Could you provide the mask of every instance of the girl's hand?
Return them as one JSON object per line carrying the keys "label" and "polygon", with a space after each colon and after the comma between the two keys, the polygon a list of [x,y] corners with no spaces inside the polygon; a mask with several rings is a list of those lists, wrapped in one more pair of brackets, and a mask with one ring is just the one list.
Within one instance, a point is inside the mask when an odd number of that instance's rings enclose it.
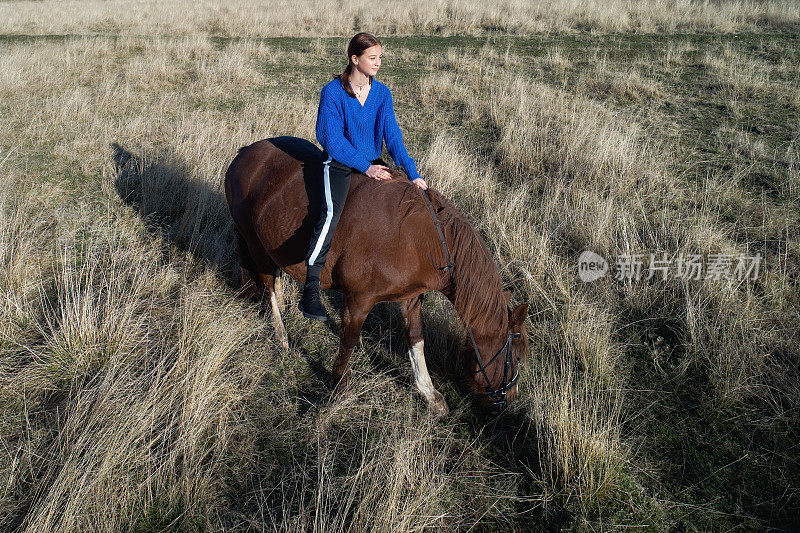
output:
{"label": "girl's hand", "polygon": [[425,190],[427,189],[427,185],[424,179],[420,178],[416,178],[418,179],[413,180],[413,183],[419,187],[420,189]]}
{"label": "girl's hand", "polygon": [[388,167],[381,165],[371,165],[366,171],[365,173],[367,176],[377,180],[387,180],[391,179],[390,169]]}

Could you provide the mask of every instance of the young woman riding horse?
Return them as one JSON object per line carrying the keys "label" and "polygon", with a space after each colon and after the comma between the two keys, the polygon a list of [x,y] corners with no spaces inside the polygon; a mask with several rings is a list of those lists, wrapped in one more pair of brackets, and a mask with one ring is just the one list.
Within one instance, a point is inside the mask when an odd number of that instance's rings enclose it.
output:
{"label": "young woman riding horse", "polygon": [[316,124],[316,137],[323,149],[324,207],[312,233],[306,256],[307,273],[302,296],[298,306],[306,318],[327,321],[327,314],[319,295],[320,284],[319,275],[325,263],[330,244],[348,193],[351,173],[355,170],[377,180],[390,180],[390,170],[379,156],[384,141],[393,160],[405,169],[413,183],[423,190],[428,188],[426,182],[417,172],[415,162],[407,153],[395,116],[391,92],[387,86],[373,78],[381,66],[382,47],[378,39],[363,31],[352,38],[347,48],[348,62],[347,68],[322,88]]}

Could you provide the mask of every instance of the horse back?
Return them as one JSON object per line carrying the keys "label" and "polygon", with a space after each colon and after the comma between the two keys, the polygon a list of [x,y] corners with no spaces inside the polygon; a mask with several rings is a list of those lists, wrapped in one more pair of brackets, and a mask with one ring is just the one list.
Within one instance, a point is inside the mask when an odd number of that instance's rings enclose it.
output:
{"label": "horse back", "polygon": [[241,148],[227,170],[225,177],[225,187],[226,197],[236,230],[247,242],[249,250],[254,257],[261,256],[264,261],[267,256],[280,267],[303,261],[312,226],[310,213],[317,203],[308,189],[321,173],[321,150],[306,140],[292,137],[278,137],[261,140]]}
{"label": "horse back", "polygon": [[[226,173],[225,183],[226,195],[237,232],[245,239],[252,257],[266,261],[272,261],[294,278],[302,281],[305,275],[305,258],[314,225],[319,218],[323,203],[321,150],[307,140],[291,137],[280,137],[262,140],[240,149]],[[407,283],[406,275],[419,275],[419,269],[429,270],[431,258],[429,253],[419,255],[427,247],[438,258],[441,250],[423,243],[436,234],[431,218],[416,186],[398,171],[392,181],[377,181],[355,172],[351,176],[349,192],[320,279],[323,287],[340,287],[353,286],[371,279],[379,285]]]}

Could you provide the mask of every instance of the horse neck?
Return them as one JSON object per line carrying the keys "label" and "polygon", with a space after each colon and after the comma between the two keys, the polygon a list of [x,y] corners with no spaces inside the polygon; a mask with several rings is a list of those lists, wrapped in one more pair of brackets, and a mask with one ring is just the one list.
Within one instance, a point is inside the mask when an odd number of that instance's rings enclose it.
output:
{"label": "horse neck", "polygon": [[449,225],[449,232],[445,230],[445,237],[454,265],[455,291],[449,291],[448,297],[462,320],[469,325],[475,336],[496,336],[508,327],[507,307],[500,273],[490,253],[473,227],[464,220],[456,220],[454,224]]}

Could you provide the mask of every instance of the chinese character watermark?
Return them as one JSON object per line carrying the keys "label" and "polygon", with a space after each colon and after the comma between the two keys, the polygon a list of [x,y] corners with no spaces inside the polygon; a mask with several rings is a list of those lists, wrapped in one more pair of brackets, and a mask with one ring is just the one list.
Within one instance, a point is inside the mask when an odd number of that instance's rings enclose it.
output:
{"label": "chinese character watermark", "polygon": [[[759,252],[754,256],[743,254],[707,254],[704,258],[703,254],[686,254],[682,252],[671,256],[666,251],[658,254],[620,254],[615,259],[613,277],[619,281],[639,281],[645,273],[647,281],[654,277],[660,280],[673,279],[698,280],[757,279],[762,263],[762,257]],[[587,250],[581,253],[578,260],[578,275],[583,282],[594,281],[606,275],[610,270],[611,264],[597,253]]]}

